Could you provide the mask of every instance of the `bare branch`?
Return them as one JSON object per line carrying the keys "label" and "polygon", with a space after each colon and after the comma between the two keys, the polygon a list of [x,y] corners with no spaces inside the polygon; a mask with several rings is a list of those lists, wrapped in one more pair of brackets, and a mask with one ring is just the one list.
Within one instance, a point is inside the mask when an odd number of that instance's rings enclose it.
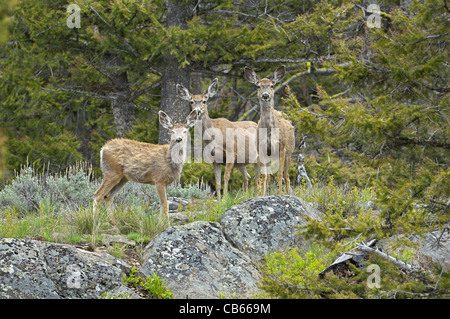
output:
{"label": "bare branch", "polygon": [[377,255],[393,263],[399,267],[406,270],[411,271],[415,268],[411,265],[397,259],[382,252],[376,248],[375,249],[370,247],[364,243],[362,243],[356,248],[367,253],[372,253]]}

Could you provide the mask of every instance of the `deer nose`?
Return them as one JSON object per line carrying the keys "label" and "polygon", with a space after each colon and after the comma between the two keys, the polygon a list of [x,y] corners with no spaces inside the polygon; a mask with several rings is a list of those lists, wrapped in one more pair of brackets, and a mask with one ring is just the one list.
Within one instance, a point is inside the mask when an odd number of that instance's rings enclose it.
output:
{"label": "deer nose", "polygon": [[268,100],[269,98],[269,94],[266,92],[265,91],[262,95],[262,97],[264,100]]}
{"label": "deer nose", "polygon": [[179,136],[177,139],[176,137],[176,142],[180,143],[182,140],[181,136],[180,138]]}

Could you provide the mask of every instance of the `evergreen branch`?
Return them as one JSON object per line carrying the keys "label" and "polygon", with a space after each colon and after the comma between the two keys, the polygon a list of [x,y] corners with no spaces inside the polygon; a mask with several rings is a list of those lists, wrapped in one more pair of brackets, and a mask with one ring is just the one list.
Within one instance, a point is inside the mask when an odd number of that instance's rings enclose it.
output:
{"label": "evergreen branch", "polygon": [[395,143],[394,141],[394,146],[408,145],[409,144],[425,146],[437,147],[446,149],[450,149],[450,144],[448,143],[436,141],[425,140],[421,140],[410,138],[398,136],[395,136],[383,130],[383,133],[390,138],[391,138],[397,141]]}
{"label": "evergreen branch", "polygon": [[450,92],[450,88],[446,87],[436,87],[428,85],[424,83],[420,83],[415,81],[412,81],[417,85],[421,85],[428,89],[442,93],[448,93]]}
{"label": "evergreen branch", "polygon": [[448,35],[450,32],[446,32],[446,33],[435,35],[433,35],[427,36],[421,39],[415,41],[409,44],[412,45],[422,42],[423,41],[425,41],[430,39],[434,39],[442,37]]}
{"label": "evergreen branch", "polygon": [[86,91],[74,89],[64,88],[56,88],[50,89],[43,87],[41,87],[42,90],[49,91],[49,92],[54,91],[60,91],[72,93],[89,96],[92,97],[105,100],[111,100],[112,98],[108,96],[103,95],[93,92]]}
{"label": "evergreen branch", "polygon": [[149,91],[161,85],[161,81],[159,81],[155,83],[146,88],[139,90],[132,94],[132,95],[129,99],[129,101],[132,101],[137,98]]}
{"label": "evergreen branch", "polygon": [[[109,101],[117,100],[118,98],[121,94],[113,93],[115,94],[103,95],[97,93],[81,90],[65,88],[56,88],[52,89],[52,90],[47,88],[41,87],[42,90],[49,91],[60,91],[72,93],[86,96]],[[136,108],[144,110],[152,113],[157,114],[157,112],[153,110],[143,106],[135,104],[136,103],[131,102],[131,98],[130,100],[126,102],[133,107]]]}
{"label": "evergreen branch", "polygon": [[235,65],[246,65],[250,63],[298,63],[296,64],[301,63],[314,62],[318,60],[316,59],[296,59],[276,58],[262,58],[253,60],[249,59],[242,59],[235,61],[230,64]]}
{"label": "evergreen branch", "polygon": [[140,56],[138,52],[130,45],[128,41],[119,34],[118,33],[116,29],[112,26],[85,0],[83,0],[86,5],[97,15],[100,19],[114,34],[116,36],[119,38],[128,50],[134,57],[139,58]]}
{"label": "evergreen branch", "polygon": [[[321,69],[316,69],[305,71],[307,72],[302,72],[298,73],[290,78],[286,81],[279,85],[274,91],[277,92],[282,88],[284,87],[294,80],[299,78],[308,74],[319,75],[330,75],[335,73],[337,71],[333,68],[324,69],[326,68],[319,68]],[[350,65],[350,63],[343,63],[338,65],[340,67],[345,67]],[[305,62],[309,62],[307,61],[305,60]]]}

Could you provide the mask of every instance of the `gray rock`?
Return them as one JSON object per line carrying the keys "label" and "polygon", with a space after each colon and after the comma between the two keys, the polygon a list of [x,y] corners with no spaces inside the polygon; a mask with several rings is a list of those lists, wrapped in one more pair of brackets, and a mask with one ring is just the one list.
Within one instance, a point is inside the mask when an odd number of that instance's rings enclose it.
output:
{"label": "gray rock", "polygon": [[251,297],[259,292],[257,285],[260,275],[248,256],[236,249],[227,241],[222,232],[219,224],[198,221],[185,225],[172,227],[157,235],[150,244],[146,247],[144,255],[144,262],[139,272],[147,275],[152,275],[154,271],[166,284],[173,293],[175,298],[216,298],[222,295],[228,297],[235,293],[238,297],[245,298]]}
{"label": "gray rock", "polygon": [[110,246],[114,245],[115,244],[123,245],[131,247],[134,247],[136,244],[133,240],[129,239],[126,237],[122,235],[117,235],[103,234],[103,238],[102,241],[105,245]]}
{"label": "gray rock", "polygon": [[[410,262],[413,266],[425,269],[430,267],[434,263],[438,263],[447,270],[450,269],[450,230],[446,227],[444,231],[436,231],[424,234],[423,236],[415,235],[408,236],[408,240],[418,243],[418,246],[414,248],[409,246],[408,248],[414,250],[414,257]],[[380,249],[389,255],[396,255],[404,253],[404,246],[393,245],[399,240],[405,236],[402,235],[394,235],[394,236],[387,238],[380,239],[377,245]]]}
{"label": "gray rock", "polygon": [[130,265],[105,253],[99,254],[78,249],[73,246],[25,239],[0,238],[0,298],[42,298],[48,299],[71,298],[99,298],[104,292],[115,291],[122,286],[121,292],[134,293],[122,284],[122,276],[130,270]]}
{"label": "gray rock", "polygon": [[259,197],[250,199],[235,205],[226,210],[222,216],[220,223],[223,229],[225,236],[235,247],[249,255],[252,260],[257,261],[262,261],[265,255],[270,252],[283,250],[289,246],[299,246],[302,240],[298,235],[298,226],[305,225],[307,221],[306,216],[316,219],[320,218],[320,213],[302,200],[297,197],[276,195],[276,196]]}
{"label": "gray rock", "polygon": [[[181,211],[183,211],[187,209],[188,205],[194,202],[192,199],[188,199],[177,197],[167,197],[167,198],[169,213],[175,213]],[[157,199],[151,206],[151,210],[157,212],[159,212],[160,207],[160,203]]]}
{"label": "gray rock", "polygon": [[444,232],[438,231],[427,233],[425,238],[423,241],[419,251],[423,256],[430,258],[433,262],[437,262],[441,264],[446,270],[450,270],[450,230],[447,228]]}

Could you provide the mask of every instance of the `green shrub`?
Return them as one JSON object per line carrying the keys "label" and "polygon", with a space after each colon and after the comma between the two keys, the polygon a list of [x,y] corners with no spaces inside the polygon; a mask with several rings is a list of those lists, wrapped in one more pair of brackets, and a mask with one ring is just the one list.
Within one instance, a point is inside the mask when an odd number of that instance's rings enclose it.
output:
{"label": "green shrub", "polygon": [[[319,246],[313,246],[311,250],[303,254],[299,253],[297,249],[287,249],[283,252],[272,253],[266,256],[262,270],[263,276],[260,286],[265,292],[265,297],[289,299],[294,298],[321,298],[325,299],[346,298],[357,299],[366,298],[449,298],[448,290],[450,282],[450,273],[440,267],[436,267],[430,271],[425,271],[406,273],[391,262],[375,255],[371,257],[364,263],[364,267],[360,269],[348,262],[348,268],[337,275],[332,272],[327,273],[321,278],[318,274],[331,264],[337,255],[327,251]],[[380,268],[379,279],[379,288],[368,284],[372,272],[367,271],[366,267],[373,264]]]}
{"label": "green shrub", "polygon": [[[20,216],[29,213],[38,211],[42,205],[52,205],[54,210],[60,214],[81,210],[85,207],[91,207],[93,201],[94,193],[100,185],[100,181],[96,181],[93,177],[91,165],[85,163],[81,163],[69,168],[63,173],[52,175],[45,173],[39,173],[34,171],[33,167],[23,167],[13,180],[0,191],[0,209],[15,208]],[[132,182],[128,182],[124,187],[116,196],[114,200],[117,205],[128,206],[141,206],[158,200],[156,189],[154,185],[141,184]],[[193,197],[198,198],[206,198],[207,192],[199,188],[193,184],[189,184],[183,188],[179,183],[178,185],[169,185],[167,192],[168,196],[189,198]]]}
{"label": "green shrub", "polygon": [[152,276],[148,276],[144,278],[140,277],[136,277],[137,270],[134,266],[128,275],[124,277],[124,282],[132,286],[137,287],[143,290],[151,297],[159,299],[173,299],[173,294],[165,285],[159,276],[157,276],[154,272]]}
{"label": "green shrub", "polygon": [[318,282],[318,275],[332,260],[328,254],[324,253],[322,249],[318,248],[307,252],[303,255],[295,248],[288,248],[283,252],[277,252],[269,254],[265,257],[265,262],[262,269],[263,277],[261,284],[261,288],[266,292],[268,298],[316,298],[320,297],[321,289],[316,287]]}
{"label": "green shrub", "polygon": [[8,208],[2,211],[0,211],[0,237],[17,237],[17,233],[19,226],[18,214],[15,208],[9,208],[8,206]]}
{"label": "green shrub", "polygon": [[62,212],[77,209],[83,206],[87,207],[91,205],[94,191],[98,188],[99,184],[91,181],[91,174],[88,164],[80,164],[70,168],[63,174],[49,175],[45,173],[40,174],[34,171],[32,167],[23,167],[14,179],[0,191],[0,209],[10,207],[16,207],[21,214],[39,211],[41,204],[51,203],[56,211]]}

